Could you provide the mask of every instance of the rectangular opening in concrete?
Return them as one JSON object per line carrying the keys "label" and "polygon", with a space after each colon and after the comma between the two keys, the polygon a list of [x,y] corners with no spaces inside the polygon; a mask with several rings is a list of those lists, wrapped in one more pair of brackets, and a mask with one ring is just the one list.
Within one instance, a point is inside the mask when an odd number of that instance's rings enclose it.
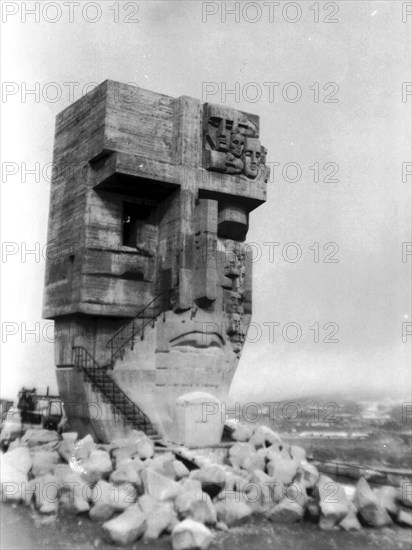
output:
{"label": "rectangular opening in concrete", "polygon": [[146,204],[139,204],[124,202],[123,205],[123,221],[122,225],[123,229],[123,245],[126,246],[134,247],[143,240],[142,230],[145,224],[151,216],[154,208]]}

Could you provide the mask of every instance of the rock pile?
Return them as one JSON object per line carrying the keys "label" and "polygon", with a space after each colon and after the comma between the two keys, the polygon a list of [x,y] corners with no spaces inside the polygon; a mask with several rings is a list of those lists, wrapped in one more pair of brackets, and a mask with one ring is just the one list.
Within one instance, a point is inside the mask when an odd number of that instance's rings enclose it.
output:
{"label": "rock pile", "polygon": [[360,530],[364,527],[382,527],[395,523],[410,527],[412,523],[411,497],[412,483],[406,483],[398,488],[388,486],[373,490],[365,479],[360,479],[354,491],[346,491],[342,485],[322,474],[306,459],[305,451],[300,447],[286,444],[268,427],[230,426],[233,442],[228,451],[226,460],[219,462],[217,454],[192,451],[182,448],[155,448],[153,441],[142,432],[132,431],[127,438],[113,441],[110,445],[96,444],[90,435],[78,441],[77,434],[59,434],[45,430],[28,430],[23,438],[12,443],[6,453],[1,456],[1,489],[3,502],[21,502],[36,508],[40,514],[88,514],[91,520],[102,524],[102,530],[107,540],[116,545],[127,546],[139,539],[152,540],[166,534],[171,536],[173,550],[207,549],[213,538],[213,530],[227,531],[245,521],[253,514],[259,514],[276,523],[293,523],[305,520],[315,522],[320,529]]}

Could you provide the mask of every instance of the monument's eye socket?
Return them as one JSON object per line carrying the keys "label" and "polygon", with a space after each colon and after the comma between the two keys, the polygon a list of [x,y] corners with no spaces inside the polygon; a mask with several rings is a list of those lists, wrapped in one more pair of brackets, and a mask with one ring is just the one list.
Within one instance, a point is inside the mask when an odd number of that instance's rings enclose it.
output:
{"label": "monument's eye socket", "polygon": [[218,128],[222,127],[221,129],[231,130],[233,127],[233,121],[231,120],[219,117],[214,116],[209,118],[208,122],[209,126],[213,127],[214,128]]}
{"label": "monument's eye socket", "polygon": [[210,126],[217,128],[220,124],[222,119],[218,117],[210,117],[208,122]]}
{"label": "monument's eye socket", "polygon": [[239,138],[233,138],[232,141],[233,144],[236,145],[242,144],[245,142],[243,141]]}
{"label": "monument's eye socket", "polygon": [[152,207],[144,204],[124,203],[123,206],[123,224],[122,222],[123,230],[123,246],[136,247],[141,239],[141,230],[145,224],[149,221],[148,219],[151,215],[152,211]]}

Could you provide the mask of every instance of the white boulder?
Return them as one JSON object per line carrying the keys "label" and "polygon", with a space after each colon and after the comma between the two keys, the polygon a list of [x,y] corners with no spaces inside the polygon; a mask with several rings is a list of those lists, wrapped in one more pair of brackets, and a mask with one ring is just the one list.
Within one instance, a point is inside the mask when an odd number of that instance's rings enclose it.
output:
{"label": "white boulder", "polygon": [[91,497],[92,491],[88,483],[85,482],[78,473],[74,472],[68,467],[58,467],[53,470],[55,475],[61,488],[60,505],[63,510],[67,513],[76,514],[87,512],[90,510],[89,499]]}
{"label": "white boulder", "polygon": [[298,466],[296,475],[293,480],[308,489],[313,489],[318,481],[319,477],[319,473],[317,469],[314,465],[310,463],[303,459]]}
{"label": "white boulder", "polygon": [[220,500],[214,504],[218,520],[223,522],[230,527],[231,526],[240,522],[252,515],[252,509],[246,503],[243,494],[239,493],[230,493],[225,495],[224,500]]}
{"label": "white boulder", "polygon": [[247,477],[239,473],[231,472],[226,472],[226,477],[224,491],[235,491],[242,492],[249,484],[253,476],[254,472],[258,471],[265,475],[262,470],[255,470],[252,474],[244,473],[248,474]]}
{"label": "white boulder", "polygon": [[350,531],[352,530],[359,531],[362,527],[358,519],[357,514],[357,510],[353,503],[349,501],[349,511],[348,513],[339,524],[339,527],[346,531]]}
{"label": "white boulder", "polygon": [[27,475],[29,471],[32,466],[32,460],[31,455],[29,449],[25,446],[21,446],[7,452],[1,455],[1,466],[10,466],[25,475]]}
{"label": "white boulder", "polygon": [[38,477],[44,475],[48,473],[52,473],[55,467],[60,461],[60,457],[58,451],[41,451],[32,454],[32,466],[31,473],[33,477]]}
{"label": "white boulder", "polygon": [[115,465],[116,463],[116,468],[122,463],[131,459],[137,456],[137,444],[133,444],[125,447],[117,448],[111,450],[111,454],[114,459]]}
{"label": "white boulder", "polygon": [[176,476],[175,469],[173,465],[175,458],[174,454],[171,452],[167,452],[156,456],[152,459],[150,464],[151,468],[157,471],[166,477],[170,477],[171,479],[176,480]]}
{"label": "white boulder", "polygon": [[231,433],[230,436],[232,440],[240,442],[247,442],[253,436],[254,427],[249,425],[245,424],[239,422],[234,419],[228,419],[225,424],[228,428]]}
{"label": "white boulder", "polygon": [[268,475],[272,478],[285,484],[291,484],[296,475],[298,466],[297,462],[291,459],[286,459],[280,456],[274,457],[269,461],[267,465],[267,469]]}
{"label": "white boulder", "polygon": [[207,550],[212,541],[213,536],[210,530],[203,524],[190,519],[186,519],[176,525],[172,533],[172,542],[173,550]]}
{"label": "white boulder", "polygon": [[291,446],[281,441],[274,443],[266,448],[266,455],[268,460],[280,458],[288,459],[288,460],[292,459],[290,450]]}
{"label": "white boulder", "polygon": [[32,465],[32,460],[28,448],[24,446],[15,448],[1,455],[0,468],[0,477],[2,502],[19,502],[25,498],[24,496],[28,481],[27,475]]}
{"label": "white boulder", "polygon": [[260,470],[255,470],[252,474],[250,481],[243,485],[242,493],[244,497],[245,502],[252,508],[255,513],[260,513],[267,512],[274,507],[273,506],[281,501],[283,497],[284,484],[275,480]]}
{"label": "white boulder", "polygon": [[94,521],[99,522],[107,521],[109,519],[117,512],[123,511],[136,502],[137,496],[137,491],[133,484],[129,483],[115,484],[111,484],[101,479],[94,487],[92,492],[91,499],[93,506],[89,513],[89,517]]}
{"label": "white boulder", "polygon": [[243,469],[251,472],[256,469],[260,469],[263,471],[265,467],[266,452],[261,452],[263,449],[256,451],[255,447],[249,443],[241,443],[239,442],[232,446],[229,451],[229,460],[234,468]]}
{"label": "white boulder", "polygon": [[138,504],[132,504],[121,514],[103,524],[102,528],[106,538],[113,544],[123,546],[127,546],[132,544],[141,537],[142,537],[147,527],[146,517],[141,510]]}
{"label": "white boulder", "polygon": [[177,517],[174,508],[173,503],[169,501],[163,502],[159,502],[144,494],[139,500],[139,504],[146,517],[147,523],[147,528],[144,534],[145,540],[156,539],[165,531],[171,531],[177,521]]}
{"label": "white boulder", "polygon": [[146,436],[145,437],[140,439],[137,443],[137,453],[139,458],[143,460],[149,459],[150,458],[154,456],[154,443],[151,439]]}
{"label": "white boulder", "polygon": [[397,521],[400,525],[408,527],[412,527],[412,512],[409,510],[399,509],[397,517]]}
{"label": "white boulder", "polygon": [[[74,443],[73,448],[73,452],[71,456],[69,454],[69,461],[71,462],[82,461],[87,459],[92,451],[96,449],[96,444],[95,444],[92,436],[89,434],[80,440]],[[69,442],[68,445],[72,445]]]}
{"label": "white boulder", "polygon": [[175,476],[177,479],[181,479],[189,476],[190,472],[188,468],[184,465],[182,461],[178,460],[173,460],[172,465],[174,470]]}
{"label": "white boulder", "polygon": [[71,459],[75,459],[75,452],[76,442],[69,439],[62,439],[64,440],[59,443],[57,450],[61,459],[68,463],[69,463]]}
{"label": "white boulder", "polygon": [[78,463],[80,468],[80,473],[85,480],[89,482],[96,482],[105,477],[112,471],[112,464],[109,453],[103,450],[96,449],[91,451],[88,458]]}
{"label": "white boulder", "polygon": [[321,512],[319,523],[320,530],[328,530],[332,529],[344,519],[349,512],[350,506],[344,489],[342,485],[328,477],[323,475],[321,475],[317,484],[315,493]]}
{"label": "white boulder", "polygon": [[204,465],[199,469],[191,471],[190,474],[189,479],[200,481],[203,491],[209,494],[213,498],[223,490],[226,480],[226,473],[223,467],[218,464]]}
{"label": "white boulder", "polygon": [[383,486],[378,488],[373,490],[373,491],[377,498],[380,505],[383,506],[390,515],[396,517],[398,514],[399,507],[398,503],[399,491],[395,487],[389,486]]}
{"label": "white boulder", "polygon": [[19,439],[21,435],[23,430],[23,426],[20,419],[20,415],[17,409],[14,413],[10,414],[10,412],[8,413],[4,424],[1,430],[0,439],[0,445],[8,445],[12,444]]}
{"label": "white boulder", "polygon": [[36,507],[41,514],[53,514],[57,513],[60,499],[60,485],[56,476],[52,474],[47,474],[34,479],[29,482],[29,493],[34,485],[34,494]]}
{"label": "white boulder", "polygon": [[190,518],[204,524],[215,524],[217,520],[216,511],[208,494],[201,491],[185,491],[176,497],[175,504],[175,508],[179,518],[181,519]]}
{"label": "white boulder", "polygon": [[181,492],[182,488],[177,482],[165,476],[148,466],[141,473],[145,493],[157,500],[161,501],[171,499],[175,499],[177,495]]}
{"label": "white boulder", "polygon": [[266,426],[257,426],[254,430],[252,437],[248,441],[257,448],[262,447],[268,447],[281,441],[278,435],[272,430]]}
{"label": "white boulder", "polygon": [[359,514],[364,522],[368,525],[374,527],[381,527],[391,525],[392,521],[386,509],[379,501],[375,493],[373,492],[368,483],[363,477],[357,482],[356,491],[353,502],[357,509]]}
{"label": "white boulder", "polygon": [[297,461],[299,464],[304,461],[306,462],[306,450],[301,447],[296,445],[292,445],[289,451],[292,459]]}
{"label": "white boulder", "polygon": [[138,489],[142,488],[142,483],[141,478],[138,472],[135,468],[131,461],[124,461],[119,468],[110,473],[109,481],[113,483],[127,483],[125,482],[133,483]]}
{"label": "white boulder", "polygon": [[274,506],[268,515],[269,519],[274,522],[281,523],[295,523],[302,520],[305,512],[304,508],[298,503],[288,500],[284,500]]}
{"label": "white boulder", "polygon": [[1,490],[1,498],[2,502],[19,502],[23,500],[28,481],[27,475],[7,464],[8,465],[2,465],[0,470]]}

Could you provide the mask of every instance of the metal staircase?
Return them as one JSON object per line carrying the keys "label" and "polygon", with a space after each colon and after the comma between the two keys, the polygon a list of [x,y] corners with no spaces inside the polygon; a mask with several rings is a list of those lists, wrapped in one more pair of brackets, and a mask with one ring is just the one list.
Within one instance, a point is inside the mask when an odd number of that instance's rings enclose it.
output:
{"label": "metal staircase", "polygon": [[137,314],[135,318],[115,333],[113,337],[108,341],[107,346],[111,351],[111,366],[113,367],[115,362],[118,357],[123,359],[127,344],[129,344],[132,351],[137,338],[143,340],[146,327],[151,324],[153,328],[156,320],[162,313],[165,321],[165,312],[169,309],[173,290],[168,290],[158,295]]}
{"label": "metal staircase", "polygon": [[159,439],[160,437],[147,416],[121,389],[107,373],[107,368],[113,368],[117,358],[123,359],[127,344],[130,344],[132,351],[137,338],[143,340],[146,327],[150,324],[154,327],[157,318],[163,313],[165,321],[165,312],[170,308],[172,289],[158,295],[137,314],[135,318],[115,333],[107,344],[111,351],[111,362],[109,366],[100,366],[85,348],[78,346],[73,347],[73,362],[76,368],[82,371],[86,378],[124,417],[125,423],[143,431],[154,439]]}
{"label": "metal staircase", "polygon": [[81,370],[89,382],[108,399],[111,404],[123,415],[126,424],[128,424],[139,430],[143,431],[154,439],[158,439],[159,435],[151,423],[149,419],[137,405],[127,396],[107,373],[105,367],[101,367],[94,359],[85,348],[76,345],[73,349],[73,360],[75,367]]}

